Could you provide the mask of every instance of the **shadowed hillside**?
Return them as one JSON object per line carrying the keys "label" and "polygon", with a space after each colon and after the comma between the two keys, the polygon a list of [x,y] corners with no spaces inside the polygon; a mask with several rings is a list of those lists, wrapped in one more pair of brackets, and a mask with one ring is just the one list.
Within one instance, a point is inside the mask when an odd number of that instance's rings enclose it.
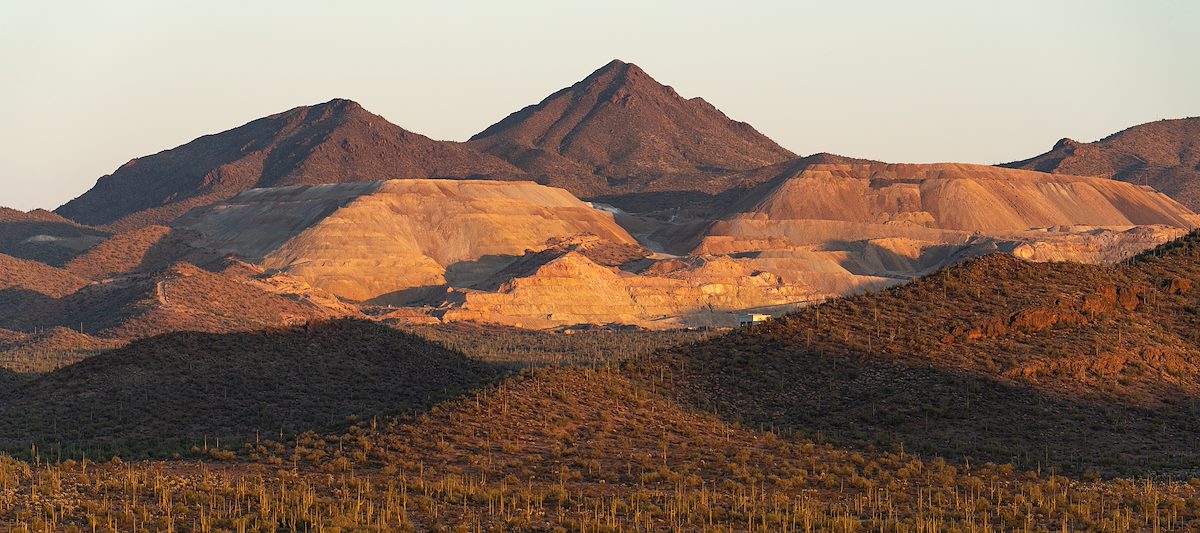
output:
{"label": "shadowed hillside", "polygon": [[0,446],[11,451],[28,451],[32,443],[44,450],[61,449],[67,452],[119,452],[126,456],[175,451],[208,441],[278,437],[312,429],[340,427],[351,414],[362,417],[420,411],[493,380],[499,373],[491,367],[411,335],[368,322],[336,321],[297,328],[233,334],[174,333],[142,340],[45,375],[0,394]]}
{"label": "shadowed hillside", "polygon": [[[247,531],[311,530],[326,527],[372,531],[726,531],[1185,531],[1196,526],[1200,511],[1194,504],[1200,482],[1128,481],[1087,481],[988,463],[955,464],[902,451],[850,450],[804,438],[734,426],[713,415],[684,408],[615,371],[576,369],[536,370],[435,408],[417,419],[361,421],[340,435],[305,433],[286,445],[266,440],[210,450],[203,462],[30,465],[0,457],[0,481],[13,495],[0,501],[0,526],[38,525],[60,529],[100,522],[118,530],[175,528],[197,521],[244,526]],[[50,514],[39,503],[48,494],[65,503]]]}
{"label": "shadowed hillside", "polygon": [[41,262],[52,266],[61,267],[70,260],[106,238],[108,234],[103,231],[78,224],[51,212],[40,209],[24,212],[0,206],[0,253],[20,258]]}
{"label": "shadowed hillside", "polygon": [[645,378],[688,402],[750,424],[792,429],[838,442],[866,443],[955,458],[1017,463],[1020,467],[1059,466],[1066,471],[1134,474],[1153,471],[1194,475],[1200,471],[1200,453],[1192,444],[1200,434],[1200,284],[1200,233],[1195,233],[1114,268],[1065,263],[1036,264],[1001,255],[986,256],[877,294],[835,300],[787,317],[648,360],[639,367]]}

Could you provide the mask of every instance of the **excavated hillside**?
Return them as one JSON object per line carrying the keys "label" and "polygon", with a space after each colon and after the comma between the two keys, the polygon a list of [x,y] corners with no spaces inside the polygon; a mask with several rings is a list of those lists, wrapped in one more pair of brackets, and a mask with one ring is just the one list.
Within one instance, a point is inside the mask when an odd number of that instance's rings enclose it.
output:
{"label": "excavated hillside", "polygon": [[1140,185],[1148,185],[1168,195],[1193,210],[1200,211],[1200,117],[1164,120],[1134,126],[1092,143],[1083,143],[1065,138],[1061,140],[1048,152],[1027,160],[1008,163],[1000,166],[1063,174],[1090,176],[1102,176]]}
{"label": "excavated hillside", "polygon": [[202,244],[305,280],[340,297],[360,301],[375,299],[387,303],[403,303],[426,292],[444,292],[447,285],[468,285],[501,269],[525,252],[545,249],[551,240],[587,233],[614,244],[637,244],[613,219],[612,214],[591,208],[566,191],[526,182],[454,180],[394,180],[382,182],[250,190],[223,204],[195,212],[179,222],[176,226],[203,234]]}
{"label": "excavated hillside", "polygon": [[117,452],[126,458],[136,455],[156,455],[158,450],[175,451],[222,441],[278,438],[310,430],[345,426],[349,417],[417,412],[493,381],[500,373],[488,365],[467,359],[462,354],[381,325],[354,320],[313,323],[303,327],[225,334],[181,332],[140,340],[0,392],[0,450],[28,451],[32,443],[45,450],[62,449],[65,454],[89,453],[89,458]]}
{"label": "excavated hillside", "polygon": [[683,99],[673,88],[661,85],[636,65],[614,60],[579,82],[513,114],[472,137],[468,144],[482,151],[506,159],[541,182],[568,189],[580,198],[649,190],[697,190],[714,193],[728,188],[718,176],[733,171],[746,170],[790,159],[795,156],[744,122],[733,121],[702,98]]}
{"label": "excavated hillside", "polygon": [[440,314],[444,320],[470,320],[508,324],[530,328],[542,328],[578,324],[630,324],[652,328],[678,327],[683,325],[722,326],[737,323],[733,313],[748,309],[783,306],[787,308],[828,296],[802,284],[790,284],[769,273],[754,271],[729,258],[717,258],[673,265],[668,262],[656,262],[647,270],[636,273],[598,264],[578,251],[563,251],[532,258],[525,272],[506,272],[511,278],[500,284],[494,292],[463,290],[449,295],[449,309]]}
{"label": "excavated hillside", "polygon": [[989,255],[879,293],[834,300],[767,323],[639,363],[643,377],[682,400],[744,422],[794,430],[836,441],[928,453],[964,460],[1010,462],[1026,468],[1057,466],[1079,473],[1129,474],[1148,470],[1188,477],[1200,474],[1200,453],[1193,445],[1200,433],[1200,234],[1196,232],[1116,266],[1028,262],[1006,255]]}
{"label": "excavated hillside", "polygon": [[[738,313],[750,311],[778,314],[820,299],[878,289],[971,257],[999,251],[1038,261],[1112,262],[1179,236],[1197,225],[1200,218],[1167,197],[1148,189],[1104,179],[1062,176],[973,165],[890,165],[879,163],[819,163],[850,160],[823,155],[771,169],[781,173],[747,193],[716,221],[671,223],[629,222],[633,216],[584,204],[564,190],[523,182],[455,180],[413,180],[255,189],[222,203],[197,210],[176,222],[176,230],[202,236],[188,245],[228,253],[349,300],[387,305],[434,306],[409,317],[415,322],[469,320],[541,328],[588,324],[625,324],[656,328],[735,325]],[[617,221],[638,232],[644,246],[677,252],[677,257],[644,249]]]}
{"label": "excavated hillside", "polygon": [[797,254],[816,255],[836,262],[853,274],[908,278],[966,258],[996,252],[1011,253],[1031,260],[1067,260],[1092,263],[1115,261],[1179,236],[1200,225],[1200,217],[1170,198],[1151,189],[1105,179],[1057,175],[966,164],[901,164],[863,163],[779,167],[782,172],[730,205],[714,222],[661,227],[650,237],[676,253],[705,254],[735,254],[752,258],[782,258]]}
{"label": "excavated hillside", "polygon": [[201,137],[174,149],[131,160],[110,175],[100,178],[91,190],[55,210],[58,214],[85,224],[110,226],[124,230],[171,222],[193,208],[228,199],[242,191],[257,187],[355,182],[405,178],[470,178],[475,177],[514,178],[522,172],[500,159],[479,153],[456,142],[436,141],[397,126],[369,112],[353,101],[337,99],[318,105],[300,107],[253,121],[228,131]]}

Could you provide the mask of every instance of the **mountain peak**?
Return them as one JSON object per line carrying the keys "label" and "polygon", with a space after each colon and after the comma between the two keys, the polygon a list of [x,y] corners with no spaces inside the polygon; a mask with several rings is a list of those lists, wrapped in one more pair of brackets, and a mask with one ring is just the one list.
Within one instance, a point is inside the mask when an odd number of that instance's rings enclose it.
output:
{"label": "mountain peak", "polygon": [[1079,145],[1080,143],[1070,138],[1062,138],[1054,145],[1053,150],[1059,150],[1074,147]]}
{"label": "mountain peak", "polygon": [[681,176],[709,176],[760,167],[793,158],[792,154],[746,124],[734,121],[700,98],[684,99],[670,87],[658,82],[638,66],[618,59],[610,62],[574,84],[512,114],[472,137],[469,143],[476,148],[509,161],[542,182],[568,189],[582,198],[648,190],[689,190],[702,180],[669,178]]}
{"label": "mountain peak", "polygon": [[454,178],[489,177],[504,179],[520,176],[521,172],[508,163],[454,142],[437,141],[404,129],[367,110],[352,100],[336,98],[320,104],[299,107],[252,121],[231,130],[201,137],[183,146],[134,160],[99,180],[93,189],[59,208],[57,213],[73,220],[92,225],[113,224],[115,229],[133,229],[148,225],[169,223],[192,209],[230,198],[248,188],[370,181],[404,178]]}

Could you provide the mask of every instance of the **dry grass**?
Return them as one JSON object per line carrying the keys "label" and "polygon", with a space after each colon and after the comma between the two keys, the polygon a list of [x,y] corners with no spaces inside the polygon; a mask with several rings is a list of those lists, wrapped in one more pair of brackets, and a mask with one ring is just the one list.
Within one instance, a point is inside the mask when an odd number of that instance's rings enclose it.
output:
{"label": "dry grass", "polygon": [[338,437],[306,433],[287,445],[266,441],[247,443],[238,452],[209,450],[210,462],[59,464],[0,462],[0,525],[15,531],[646,531],[1184,531],[1200,529],[1200,480],[1177,482],[1138,480],[1083,481],[996,464],[958,464],[901,452],[852,451],[792,436],[735,427],[711,415],[682,408],[613,370],[557,369],[536,371],[435,410],[415,421],[364,422]]}

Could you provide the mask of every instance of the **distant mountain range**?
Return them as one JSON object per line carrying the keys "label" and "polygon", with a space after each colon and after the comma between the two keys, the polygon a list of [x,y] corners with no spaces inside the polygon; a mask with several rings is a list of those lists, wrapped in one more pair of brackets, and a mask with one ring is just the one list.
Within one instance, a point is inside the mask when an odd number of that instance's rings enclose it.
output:
{"label": "distant mountain range", "polygon": [[[600,198],[608,203],[642,211],[699,207],[703,211],[735,199],[727,194],[751,188],[772,177],[776,170],[799,169],[811,164],[860,161],[828,154],[799,158],[746,123],[735,121],[699,97],[686,99],[633,64],[614,60],[580,81],[506,117],[463,142],[434,140],[400,127],[348,100],[337,99],[321,104],[292,109],[152,155],[134,159],[99,180],[92,189],[55,210],[57,214],[81,224],[124,230],[169,223],[193,208],[222,201],[250,188],[423,178],[529,180],[567,190],[582,199]],[[999,166],[1062,174],[1106,177],[1154,187],[1195,210],[1200,209],[1200,117],[1138,125],[1091,144],[1063,139],[1047,154]]]}

